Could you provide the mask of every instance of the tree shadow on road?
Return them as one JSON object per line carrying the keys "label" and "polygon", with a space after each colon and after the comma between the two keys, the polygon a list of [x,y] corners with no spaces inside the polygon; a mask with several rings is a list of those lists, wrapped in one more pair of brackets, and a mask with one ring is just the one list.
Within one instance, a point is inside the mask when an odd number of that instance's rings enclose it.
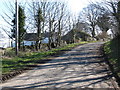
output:
{"label": "tree shadow on road", "polygon": [[[54,75],[54,72],[52,72],[50,73],[54,76],[50,78],[50,80],[43,81],[41,80],[36,83],[32,82],[34,83],[28,84],[12,86],[15,88],[23,88],[24,86],[24,89],[38,88],[45,87],[52,87],[50,88],[59,87],[72,87],[72,85],[77,84],[78,84],[78,87],[86,87],[97,84],[101,82],[104,82],[105,84],[105,81],[110,79],[111,77],[112,79],[112,75],[109,70],[108,70],[102,66],[102,69],[100,65],[100,64],[104,63],[103,57],[101,55],[95,54],[93,48],[88,50],[84,52],[76,53],[71,53],[65,54],[45,64],[40,65],[40,66],[35,69],[34,70],[34,71],[39,70],[45,69],[62,68],[60,71],[56,72],[56,75]],[[66,74],[65,77],[60,78],[59,75],[59,74],[63,74],[69,67],[70,66],[83,66],[80,71],[76,71],[72,70],[73,71],[66,71],[70,74]],[[24,81],[31,79],[35,79],[46,75],[39,73],[41,74],[31,76],[27,78],[27,76],[25,77],[19,77],[18,80],[26,80]],[[82,70],[85,66],[89,66],[91,68],[87,68],[87,70]],[[71,73],[78,74],[76,75],[70,76]],[[94,75],[93,77],[87,77],[91,75],[91,76]],[[82,84],[80,83],[84,83],[84,85]],[[95,67],[93,66],[96,65]],[[109,72],[109,76],[108,74]],[[98,77],[95,77],[96,76]],[[87,83],[88,82],[90,83]]]}
{"label": "tree shadow on road", "polygon": [[[86,86],[86,87],[90,85],[94,84],[105,81],[106,80],[111,78],[113,76],[112,75],[108,75],[104,76],[95,78],[84,79],[80,80],[72,80],[61,82],[56,82],[56,83],[54,82],[58,80],[52,80],[44,82],[46,84],[42,84],[41,82],[29,84],[24,85],[20,86],[15,86],[14,88],[18,87],[16,88],[20,87],[19,88],[24,86],[25,88],[24,89],[34,88],[38,88],[39,86],[39,88],[45,86],[52,86],[53,85],[54,86],[66,84],[67,85],[72,85],[76,83],[89,82],[91,82],[90,84],[84,86]],[[94,81],[92,82],[90,81]],[[79,87],[80,87],[80,86],[79,85]],[[82,86],[81,85],[81,87],[82,87]]]}

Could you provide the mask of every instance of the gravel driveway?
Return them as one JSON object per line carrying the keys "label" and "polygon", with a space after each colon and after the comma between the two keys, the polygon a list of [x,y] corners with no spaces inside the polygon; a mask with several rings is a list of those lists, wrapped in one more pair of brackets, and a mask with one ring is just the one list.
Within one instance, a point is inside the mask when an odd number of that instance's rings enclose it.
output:
{"label": "gravel driveway", "polygon": [[7,82],[2,84],[1,83],[2,87],[21,88],[29,89],[32,88],[112,88],[117,87],[117,85],[112,75],[104,61],[102,60],[102,56],[100,55],[99,50],[100,46],[104,43],[100,42],[96,42],[98,43],[91,43],[79,46],[56,58],[52,60],[47,63],[41,65],[34,69],[15,77],[15,78],[12,79],[7,81]]}

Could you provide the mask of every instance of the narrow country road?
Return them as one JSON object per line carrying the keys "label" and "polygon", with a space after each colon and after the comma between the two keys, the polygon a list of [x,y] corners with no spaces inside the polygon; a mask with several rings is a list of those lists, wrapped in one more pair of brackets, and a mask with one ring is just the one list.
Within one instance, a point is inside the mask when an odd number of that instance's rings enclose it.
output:
{"label": "narrow country road", "polygon": [[100,46],[104,43],[100,42],[96,42],[98,43],[91,43],[83,45],[81,45],[56,58],[52,60],[47,63],[41,65],[34,69],[15,77],[15,78],[12,79],[7,81],[6,83],[1,84],[4,89],[4,87],[19,88],[29,89],[32,88],[112,88],[117,87],[117,85],[111,73],[108,68],[108,67],[103,60],[101,54],[100,56],[99,50]]}

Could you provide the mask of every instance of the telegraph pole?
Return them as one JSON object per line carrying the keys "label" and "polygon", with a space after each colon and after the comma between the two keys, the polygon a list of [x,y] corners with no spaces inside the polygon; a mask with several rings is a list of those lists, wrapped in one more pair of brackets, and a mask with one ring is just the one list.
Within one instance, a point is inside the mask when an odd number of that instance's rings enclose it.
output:
{"label": "telegraph pole", "polygon": [[15,3],[15,52],[17,56],[18,54],[18,50],[19,52],[18,47],[18,32],[19,34],[18,29],[18,1],[16,0]]}

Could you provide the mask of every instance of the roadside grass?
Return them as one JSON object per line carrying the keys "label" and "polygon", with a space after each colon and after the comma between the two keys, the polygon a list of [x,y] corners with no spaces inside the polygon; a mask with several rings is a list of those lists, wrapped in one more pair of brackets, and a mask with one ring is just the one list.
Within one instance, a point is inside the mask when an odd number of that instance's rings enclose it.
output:
{"label": "roadside grass", "polygon": [[110,41],[105,43],[104,49],[105,53],[108,57],[108,59],[110,63],[111,64],[112,64],[114,71],[115,72],[117,73],[120,78],[120,37],[118,37],[114,38],[114,39]]}
{"label": "roadside grass", "polygon": [[53,55],[62,51],[68,50],[78,45],[85,44],[89,42],[79,42],[81,43],[68,44],[68,45],[53,49],[48,51],[40,52],[21,52],[20,51],[19,56],[15,56],[14,53],[15,53],[10,47],[7,51],[7,53],[9,53],[11,57],[9,58],[7,58],[3,57],[2,60],[2,74],[7,74],[16,70],[23,69],[24,69],[29,65],[35,65],[40,61],[48,58],[52,55]]}

